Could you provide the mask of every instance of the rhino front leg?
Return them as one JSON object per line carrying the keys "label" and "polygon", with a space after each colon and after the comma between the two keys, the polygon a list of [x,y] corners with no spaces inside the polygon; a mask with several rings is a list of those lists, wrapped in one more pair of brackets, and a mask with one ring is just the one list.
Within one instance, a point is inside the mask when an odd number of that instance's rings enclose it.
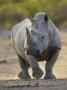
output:
{"label": "rhino front leg", "polygon": [[30,77],[28,71],[29,66],[28,62],[26,62],[19,54],[18,56],[19,62],[21,69],[21,71],[18,76],[20,77],[18,78],[26,79],[30,79]]}
{"label": "rhino front leg", "polygon": [[49,53],[49,55],[47,59],[49,60],[46,61],[45,72],[46,70],[45,79],[56,79],[56,78],[52,71],[54,65],[56,61],[59,54],[59,52],[60,50],[56,48],[52,54]]}
{"label": "rhino front leg", "polygon": [[29,63],[32,69],[33,73],[32,72],[33,77],[37,78],[35,79],[42,77],[43,73],[43,71],[41,70],[35,57],[31,55],[28,55],[26,56]]}

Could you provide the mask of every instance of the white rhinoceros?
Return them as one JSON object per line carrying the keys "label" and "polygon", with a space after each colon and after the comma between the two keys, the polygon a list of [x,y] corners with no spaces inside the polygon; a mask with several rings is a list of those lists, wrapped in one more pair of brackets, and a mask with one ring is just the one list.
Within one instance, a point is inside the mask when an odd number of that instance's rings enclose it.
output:
{"label": "white rhinoceros", "polygon": [[59,31],[48,16],[47,13],[42,12],[38,12],[40,13],[37,13],[33,19],[29,18],[28,18],[14,26],[12,29],[11,38],[13,46],[18,56],[20,65],[22,70],[20,74],[19,73],[19,77],[27,79],[31,77],[30,76],[28,72],[28,68],[31,67],[33,72],[32,75],[34,76],[32,77],[39,78],[43,75],[43,71],[40,68],[38,64],[38,60],[39,61],[47,60],[46,61],[45,69],[46,73],[44,78],[47,79],[54,79],[55,77],[52,72],[53,67],[56,61],[59,54],[59,52],[61,48],[61,42],[60,35]]}

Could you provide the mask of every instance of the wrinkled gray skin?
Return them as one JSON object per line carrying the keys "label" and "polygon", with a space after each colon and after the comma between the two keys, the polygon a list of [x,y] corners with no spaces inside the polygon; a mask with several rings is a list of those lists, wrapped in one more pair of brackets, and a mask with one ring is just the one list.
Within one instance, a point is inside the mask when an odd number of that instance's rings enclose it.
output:
{"label": "wrinkled gray skin", "polygon": [[14,48],[17,53],[19,60],[20,65],[22,70],[20,74],[19,73],[19,77],[25,79],[29,79],[30,77],[28,72],[28,68],[31,67],[33,72],[32,74],[35,79],[36,77],[36,79],[41,77],[43,75],[43,71],[40,68],[38,64],[38,61],[41,61],[46,60],[46,64],[45,69],[46,73],[44,78],[47,79],[55,79],[55,77],[52,72],[53,67],[56,61],[59,54],[59,52],[61,48],[61,42],[60,35],[59,31],[48,16],[47,13],[41,12],[40,12],[36,14],[34,18],[28,18],[14,26],[12,29],[11,36],[12,43]]}

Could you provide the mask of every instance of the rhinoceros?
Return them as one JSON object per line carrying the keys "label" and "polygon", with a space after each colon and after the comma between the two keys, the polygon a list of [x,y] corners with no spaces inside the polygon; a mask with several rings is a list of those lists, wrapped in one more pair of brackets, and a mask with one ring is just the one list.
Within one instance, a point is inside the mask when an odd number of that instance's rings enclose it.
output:
{"label": "rhinoceros", "polygon": [[54,79],[56,78],[52,71],[53,69],[53,67],[56,61],[58,56],[61,49],[61,39],[59,31],[52,21],[49,17],[47,13],[43,12],[39,12],[33,17],[35,18],[27,18],[14,26],[12,29],[11,34],[11,38],[12,44],[18,56],[19,62],[21,67],[21,71],[18,76],[23,79],[29,79],[31,78],[28,72],[29,67],[33,68],[32,69],[32,73],[33,77],[37,79],[42,77],[43,73],[44,74],[40,67],[39,66],[38,61],[45,61],[46,59],[45,72],[46,72],[44,78],[45,79]]}

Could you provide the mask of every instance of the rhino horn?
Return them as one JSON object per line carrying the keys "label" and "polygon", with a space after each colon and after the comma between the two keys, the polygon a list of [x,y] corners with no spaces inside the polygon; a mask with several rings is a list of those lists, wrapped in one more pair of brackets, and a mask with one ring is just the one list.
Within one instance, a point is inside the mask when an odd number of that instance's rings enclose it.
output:
{"label": "rhino horn", "polygon": [[34,19],[30,16],[27,17],[32,21],[30,22],[34,22]]}
{"label": "rhino horn", "polygon": [[31,36],[29,31],[27,27],[26,28],[27,39],[28,44],[29,43],[31,39]]}

